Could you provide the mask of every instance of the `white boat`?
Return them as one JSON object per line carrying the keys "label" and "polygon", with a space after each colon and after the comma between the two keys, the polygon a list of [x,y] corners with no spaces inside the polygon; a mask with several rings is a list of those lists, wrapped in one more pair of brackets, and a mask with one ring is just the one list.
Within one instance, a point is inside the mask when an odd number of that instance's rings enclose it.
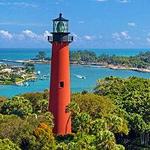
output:
{"label": "white boat", "polygon": [[17,86],[24,86],[24,85],[21,81],[20,83],[16,83]]}
{"label": "white boat", "polygon": [[30,83],[26,82],[25,81],[24,86],[29,86],[29,84]]}
{"label": "white boat", "polygon": [[48,80],[49,78],[49,74],[45,75],[44,75],[39,78],[41,80]]}
{"label": "white boat", "polygon": [[37,75],[40,75],[42,73],[39,71],[38,70]]}
{"label": "white boat", "polygon": [[81,75],[74,74],[77,78],[84,79],[86,79],[86,77]]}

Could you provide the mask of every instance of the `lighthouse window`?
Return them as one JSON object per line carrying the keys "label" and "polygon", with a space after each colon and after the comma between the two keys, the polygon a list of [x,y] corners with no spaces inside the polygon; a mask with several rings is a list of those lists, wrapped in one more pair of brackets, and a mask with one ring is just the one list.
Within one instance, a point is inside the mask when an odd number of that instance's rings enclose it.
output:
{"label": "lighthouse window", "polygon": [[60,87],[63,88],[64,86],[64,82],[62,80],[60,83]]}

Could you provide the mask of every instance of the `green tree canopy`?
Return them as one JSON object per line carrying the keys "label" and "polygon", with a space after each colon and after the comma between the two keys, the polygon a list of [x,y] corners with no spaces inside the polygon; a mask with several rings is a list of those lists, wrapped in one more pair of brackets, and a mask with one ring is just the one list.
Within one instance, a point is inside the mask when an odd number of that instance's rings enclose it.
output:
{"label": "green tree canopy", "polygon": [[28,100],[23,97],[16,96],[15,98],[14,96],[11,100],[7,100],[6,103],[5,101],[2,107],[1,108],[1,113],[6,114],[14,114],[22,117],[24,116],[32,113],[32,108],[31,104]]}
{"label": "green tree canopy", "polygon": [[39,51],[36,57],[36,58],[40,60],[44,60],[46,58],[46,54],[45,51]]}
{"label": "green tree canopy", "polygon": [[18,146],[8,139],[0,139],[0,150],[21,150]]}

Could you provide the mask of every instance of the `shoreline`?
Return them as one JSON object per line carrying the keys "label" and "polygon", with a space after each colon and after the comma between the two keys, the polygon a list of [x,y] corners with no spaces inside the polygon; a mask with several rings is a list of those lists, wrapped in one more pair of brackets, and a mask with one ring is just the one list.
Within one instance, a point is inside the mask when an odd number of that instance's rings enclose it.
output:
{"label": "shoreline", "polygon": [[87,64],[83,63],[79,64],[81,63],[70,63],[73,65],[90,66],[89,67],[105,68],[116,70],[130,70],[140,72],[146,73],[150,73],[150,69],[142,68],[134,68],[125,66],[117,65],[108,64],[100,63],[91,63]]}
{"label": "shoreline", "polygon": [[[150,73],[150,69],[146,68],[135,68],[126,66],[116,65],[104,63],[96,63],[90,62],[92,63],[87,63],[83,62],[79,63],[76,61],[70,61],[70,64],[73,65],[79,65],[92,67],[107,68],[115,70],[130,70],[139,72]],[[34,59],[26,60],[11,60],[3,59],[1,60],[0,61],[1,62],[5,62],[3,63],[7,62],[5,63],[9,62],[16,63],[26,63],[41,64],[49,64],[52,62],[48,60],[32,60]]]}
{"label": "shoreline", "polygon": [[110,65],[106,65],[102,67],[107,68],[115,70],[130,70],[139,72],[150,73],[150,69],[140,68],[135,68],[122,66],[118,65],[119,66],[115,65],[111,65],[113,64]]}
{"label": "shoreline", "polygon": [[141,68],[137,68],[123,67],[124,66],[120,67],[122,66],[109,65],[104,68],[107,68],[115,70],[130,70],[140,72],[146,73],[150,73],[150,70],[149,69]]}
{"label": "shoreline", "polygon": [[34,81],[38,78],[35,76],[31,76],[33,77],[29,77],[21,81],[16,82],[13,84],[12,85],[20,86],[20,85],[24,83],[32,80]]}
{"label": "shoreline", "polygon": [[10,84],[7,84],[0,82],[0,85],[8,85],[19,86],[27,82],[32,80],[33,81],[34,81],[38,78],[35,76],[31,76],[33,77],[28,77],[28,78],[20,81],[14,82]]}

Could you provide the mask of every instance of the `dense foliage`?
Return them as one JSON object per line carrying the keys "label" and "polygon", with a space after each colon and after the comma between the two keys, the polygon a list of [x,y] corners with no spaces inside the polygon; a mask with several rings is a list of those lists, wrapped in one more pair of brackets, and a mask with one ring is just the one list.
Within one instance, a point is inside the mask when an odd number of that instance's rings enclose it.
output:
{"label": "dense foliage", "polygon": [[113,56],[102,54],[104,55],[96,56],[96,54],[94,52],[85,50],[86,51],[72,51],[70,57],[71,61],[76,61],[78,63],[84,62],[85,63],[101,63],[106,64],[119,65],[128,67],[139,68],[149,68],[150,66],[150,51],[144,52],[139,54],[135,56],[126,57],[124,56],[119,56],[111,55]]}
{"label": "dense foliage", "polygon": [[[125,56],[121,56],[111,55],[103,54],[99,56],[96,55],[95,52],[86,50],[78,50],[76,51],[71,51],[70,54],[70,59],[71,63],[84,64],[94,64],[109,65],[121,66],[129,68],[144,68],[149,69],[150,67],[150,51],[144,52],[142,52],[135,56],[128,56],[130,57]],[[51,59],[49,58],[48,58],[45,51],[39,51],[39,52],[35,58],[33,59],[42,61],[46,60],[48,61]],[[31,67],[28,69],[32,70],[32,66],[28,66]]]}
{"label": "dense foliage", "polygon": [[[96,93],[76,93],[72,94],[72,101],[66,109],[66,110],[72,113],[72,127],[73,133],[65,136],[57,136],[52,133],[53,125],[53,118],[51,114],[47,112],[48,100],[48,91],[33,93],[28,93],[8,99],[0,96],[0,149],[25,150],[77,150],[75,149],[84,150],[124,150],[125,148],[130,149],[138,149],[142,150],[142,146],[146,150],[148,150],[148,138],[150,130],[150,119],[149,115],[150,101],[150,80],[133,77],[127,79],[123,79],[112,77],[108,77],[98,81],[97,86],[94,90]],[[139,144],[141,147],[135,147]]]}
{"label": "dense foliage", "polygon": [[99,56],[97,61],[100,62],[101,62],[114,65],[119,65],[128,67],[139,68],[149,68],[150,64],[149,60],[150,58],[150,51],[147,52],[138,54],[139,55],[127,57],[123,56],[114,56],[116,55],[111,56],[107,55],[103,55]]}
{"label": "dense foliage", "polygon": [[38,53],[33,60],[38,60],[43,61],[48,60],[49,62],[50,58],[48,57],[47,56],[47,55],[45,51],[39,51]]}
{"label": "dense foliage", "polygon": [[45,51],[39,51],[37,55],[36,54],[36,58],[39,60],[43,60],[46,59],[46,55]]}
{"label": "dense foliage", "polygon": [[[128,135],[128,128],[127,123],[125,119],[119,116],[117,112],[117,108],[111,101],[111,100],[105,97],[92,94],[72,94],[72,103],[68,106],[67,111],[70,111],[72,114],[73,130],[73,134],[65,137],[61,137],[53,135],[52,130],[53,126],[51,114],[45,113],[47,110],[48,95],[48,91],[46,90],[41,93],[29,93],[14,97],[8,100],[1,97],[1,104],[0,127],[0,139],[3,140],[8,139],[16,149],[19,148],[24,150],[33,149],[37,150],[56,149],[60,150],[89,149],[89,150],[100,149],[109,150],[124,149],[123,145],[116,144],[116,140],[115,135],[117,133],[120,135],[125,134],[123,135]],[[110,122],[113,120],[114,123]]]}
{"label": "dense foliage", "polygon": [[92,62],[96,62],[97,58],[95,53],[91,51],[83,50],[85,51],[78,50],[80,51],[71,51],[70,58],[71,61],[77,61],[79,63],[83,62],[82,61],[86,63]]}
{"label": "dense foliage", "polygon": [[[108,77],[106,78],[98,81],[96,86],[95,91],[96,94],[106,96],[110,98],[114,101],[116,105],[120,107],[125,113],[125,115],[129,123],[130,132],[129,137],[130,138],[134,141],[140,137],[142,142],[148,144],[148,140],[147,137],[149,136],[150,130],[150,79],[146,79],[134,77],[129,77],[131,78],[124,79],[113,77]],[[144,141],[143,137],[144,138],[146,139]],[[144,136],[144,137],[141,136],[145,135]]]}
{"label": "dense foliage", "polygon": [[33,112],[38,114],[39,113],[44,113],[48,111],[48,90],[46,90],[43,92],[29,93],[27,93],[20,96],[25,97],[23,98],[28,99],[28,102],[29,100],[32,106]]}
{"label": "dense foliage", "polygon": [[8,139],[0,139],[0,149],[3,150],[21,150],[18,146]]}

